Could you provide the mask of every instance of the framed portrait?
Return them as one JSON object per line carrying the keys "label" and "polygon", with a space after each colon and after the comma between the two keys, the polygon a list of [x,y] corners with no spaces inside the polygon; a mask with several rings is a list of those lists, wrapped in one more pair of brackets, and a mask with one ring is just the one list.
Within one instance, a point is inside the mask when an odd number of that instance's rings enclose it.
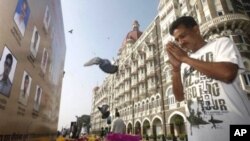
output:
{"label": "framed portrait", "polygon": [[33,33],[32,35],[30,47],[31,55],[33,58],[34,59],[35,59],[39,48],[40,40],[40,36],[38,31],[36,27],[37,26],[34,26]]}
{"label": "framed portrait", "polygon": [[43,52],[41,63],[41,69],[44,74],[46,71],[47,66],[48,58],[49,57],[48,52],[46,48],[45,49],[44,47]]}
{"label": "framed portrait", "polygon": [[36,87],[36,91],[34,101],[34,109],[35,111],[39,111],[40,104],[42,95],[42,89],[38,84]]}
{"label": "framed portrait", "polygon": [[24,105],[26,106],[27,104],[28,98],[30,93],[30,89],[32,81],[32,79],[29,74],[25,71],[24,71],[22,79],[22,81],[20,89],[19,102]]}
{"label": "framed portrait", "polygon": [[14,15],[14,20],[22,36],[24,36],[25,30],[26,29],[30,14],[30,8],[27,0],[18,0],[17,3],[17,4]]}
{"label": "framed portrait", "polygon": [[50,9],[49,11],[49,7],[47,4],[45,11],[43,22],[44,26],[46,32],[48,32],[49,27],[51,18]]}
{"label": "framed portrait", "polygon": [[0,64],[0,94],[1,94],[5,96],[9,97],[10,95],[11,90],[14,77],[16,67],[17,63],[17,61],[16,59],[11,52],[7,47],[8,46],[5,46],[1,57]]}

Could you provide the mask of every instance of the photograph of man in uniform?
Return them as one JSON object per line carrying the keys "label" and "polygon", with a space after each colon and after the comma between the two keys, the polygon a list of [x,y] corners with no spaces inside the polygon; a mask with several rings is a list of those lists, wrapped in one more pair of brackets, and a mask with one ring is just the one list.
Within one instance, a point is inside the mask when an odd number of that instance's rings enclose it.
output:
{"label": "photograph of man in uniform", "polygon": [[24,36],[24,34],[28,21],[30,13],[30,10],[27,0],[18,0],[17,6],[16,7],[14,16],[14,20],[22,36]]}
{"label": "photograph of man in uniform", "polygon": [[24,105],[27,105],[27,103],[30,91],[31,83],[32,79],[28,74],[26,71],[24,71],[23,76],[21,87],[20,92],[19,98],[19,102]]}
{"label": "photograph of man in uniform", "polygon": [[3,52],[0,63],[0,94],[1,94],[8,97],[10,96],[11,89],[12,87],[12,82],[14,77],[15,67],[16,69],[16,64],[17,62],[15,58],[11,53],[7,47],[5,47],[3,51]]}
{"label": "photograph of man in uniform", "polygon": [[48,53],[46,49],[47,48],[44,48],[43,53],[41,64],[41,67],[43,74],[47,71],[46,70],[48,59]]}
{"label": "photograph of man in uniform", "polygon": [[41,99],[42,91],[41,87],[37,85],[36,89],[36,93],[34,101],[34,109],[35,111],[39,111],[39,108]]}
{"label": "photograph of man in uniform", "polygon": [[51,16],[50,15],[50,11],[48,6],[46,6],[46,8],[44,18],[43,20],[45,31],[48,32],[50,22]]}
{"label": "photograph of man in uniform", "polygon": [[33,59],[35,59],[37,54],[40,42],[40,36],[38,31],[36,27],[37,26],[34,26],[33,33],[30,46],[31,56],[32,54]]}

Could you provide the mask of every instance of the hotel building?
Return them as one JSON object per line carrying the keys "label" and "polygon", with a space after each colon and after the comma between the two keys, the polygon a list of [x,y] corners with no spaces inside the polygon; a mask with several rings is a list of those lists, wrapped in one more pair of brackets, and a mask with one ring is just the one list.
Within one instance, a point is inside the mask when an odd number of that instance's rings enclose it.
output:
{"label": "hotel building", "polygon": [[187,119],[185,115],[185,101],[177,102],[172,91],[171,74],[171,66],[168,61],[168,57],[164,51],[164,47],[168,41],[173,40],[169,32],[169,25],[177,18],[184,15],[191,15],[198,21],[201,33],[207,41],[212,40],[219,37],[226,36],[232,39],[236,44],[241,54],[246,69],[250,70],[250,11],[250,3],[246,0],[220,0],[216,1],[206,0],[160,0],[158,8],[158,14],[144,32],[140,31],[138,21],[134,21],[132,25],[132,29],[125,38],[119,50],[115,64],[119,66],[119,72],[107,76],[101,85],[93,88],[93,93],[91,119],[91,132],[99,132],[102,127],[109,127],[106,120],[101,118],[101,114],[97,107],[107,103],[110,107],[111,115],[111,119],[114,119],[114,114],[115,108],[119,109],[122,118],[125,122],[126,126],[126,132],[134,134],[147,135],[156,137],[162,135],[172,134],[176,136],[186,133],[186,125]]}

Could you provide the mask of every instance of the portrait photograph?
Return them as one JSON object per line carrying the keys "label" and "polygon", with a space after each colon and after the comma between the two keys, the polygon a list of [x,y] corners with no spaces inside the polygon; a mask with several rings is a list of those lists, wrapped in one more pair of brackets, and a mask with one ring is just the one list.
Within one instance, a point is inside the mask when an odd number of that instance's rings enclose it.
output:
{"label": "portrait photograph", "polygon": [[33,31],[33,32],[31,40],[30,48],[31,54],[33,58],[34,59],[35,59],[39,48],[40,40],[40,36],[38,31],[35,25]]}
{"label": "portrait photograph", "polygon": [[47,4],[45,11],[43,22],[45,30],[46,30],[47,33],[49,28],[51,18],[50,11],[48,6]]}
{"label": "portrait photograph", "polygon": [[16,59],[11,52],[7,47],[8,46],[5,46],[1,57],[0,64],[0,94],[1,94],[5,96],[9,97],[10,95],[11,90],[14,77],[16,67],[17,63],[17,61]]}
{"label": "portrait photograph", "polygon": [[19,102],[24,105],[25,105],[26,107],[27,103],[29,97],[30,91],[32,80],[32,79],[29,74],[25,71],[24,71],[22,79],[22,81],[20,89]]}
{"label": "portrait photograph", "polygon": [[49,56],[46,48],[45,49],[44,47],[43,52],[41,63],[41,69],[44,74],[46,71],[46,70],[48,59]]}
{"label": "portrait photograph", "polygon": [[42,89],[38,84],[36,87],[36,91],[34,101],[34,109],[35,111],[39,111],[40,104],[42,93]]}
{"label": "portrait photograph", "polygon": [[25,30],[26,29],[30,14],[30,8],[28,3],[27,0],[18,0],[17,3],[17,4],[14,15],[14,20],[22,36],[24,36]]}

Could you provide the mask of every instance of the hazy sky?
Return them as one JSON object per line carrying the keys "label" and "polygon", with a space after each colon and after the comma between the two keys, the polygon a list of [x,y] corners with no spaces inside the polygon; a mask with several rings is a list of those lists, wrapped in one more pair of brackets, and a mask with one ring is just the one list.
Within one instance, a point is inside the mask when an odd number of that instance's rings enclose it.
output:
{"label": "hazy sky", "polygon": [[[84,114],[91,114],[92,89],[97,85],[101,85],[107,74],[101,71],[98,66],[83,67],[84,63],[96,56],[108,59],[117,58],[117,52],[128,32],[132,30],[132,22],[137,19],[140,25],[140,30],[144,31],[154,19],[156,17],[159,0],[61,0],[63,16],[67,51],[66,53],[65,68],[64,67],[65,72],[62,91],[58,128],[59,130],[63,127],[70,127],[70,122],[76,120],[76,115],[80,116]],[[72,34],[67,31],[74,29]]]}

